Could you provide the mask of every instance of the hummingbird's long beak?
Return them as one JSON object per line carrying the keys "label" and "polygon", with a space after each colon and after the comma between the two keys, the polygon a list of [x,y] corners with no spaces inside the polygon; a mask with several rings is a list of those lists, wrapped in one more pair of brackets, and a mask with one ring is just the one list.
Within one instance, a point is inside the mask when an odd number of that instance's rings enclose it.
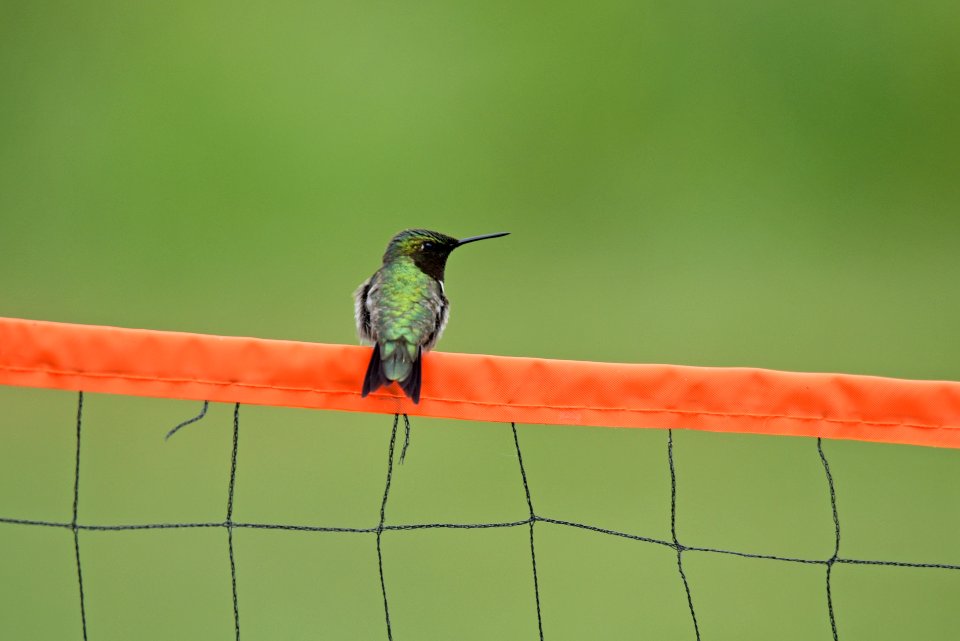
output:
{"label": "hummingbird's long beak", "polygon": [[495,233],[470,237],[463,239],[459,240],[457,246],[458,247],[463,245],[469,243],[485,239],[500,237],[504,236],[509,235],[509,232],[499,232]]}

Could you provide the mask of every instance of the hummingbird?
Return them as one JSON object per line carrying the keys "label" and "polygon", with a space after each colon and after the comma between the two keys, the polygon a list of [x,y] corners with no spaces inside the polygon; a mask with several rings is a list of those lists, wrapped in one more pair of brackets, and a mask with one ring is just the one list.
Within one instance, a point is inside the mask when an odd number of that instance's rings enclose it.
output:
{"label": "hummingbird", "polygon": [[398,233],[388,243],[381,267],[354,292],[356,326],[361,342],[374,345],[362,387],[362,397],[395,381],[414,403],[419,403],[421,384],[421,361],[423,352],[430,350],[440,338],[449,317],[449,303],[445,295],[444,276],[446,262],[451,252],[460,246],[480,240],[505,236],[510,232],[502,232],[459,239],[436,232],[422,229],[408,229]]}

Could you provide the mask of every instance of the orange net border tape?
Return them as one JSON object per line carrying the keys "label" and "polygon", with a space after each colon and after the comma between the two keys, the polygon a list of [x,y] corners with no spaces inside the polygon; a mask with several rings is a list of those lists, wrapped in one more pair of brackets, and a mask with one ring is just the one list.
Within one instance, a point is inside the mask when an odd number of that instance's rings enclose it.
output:
{"label": "orange net border tape", "polygon": [[0,384],[128,395],[462,419],[474,421],[682,429],[833,438],[960,448],[960,383],[907,380],[840,374],[794,373],[757,369],[602,363],[433,352],[424,357],[421,404],[411,404],[394,385],[361,399],[359,391],[370,353],[370,347],[310,343],[81,325],[0,317]]}

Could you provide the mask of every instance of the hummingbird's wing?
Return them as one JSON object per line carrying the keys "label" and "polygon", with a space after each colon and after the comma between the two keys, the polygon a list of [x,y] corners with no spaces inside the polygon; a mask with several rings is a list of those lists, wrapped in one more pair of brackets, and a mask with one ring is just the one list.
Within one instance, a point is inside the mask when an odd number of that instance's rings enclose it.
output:
{"label": "hummingbird's wing", "polygon": [[392,382],[384,376],[380,355],[380,345],[375,343],[372,351],[371,358],[368,364],[360,396],[364,397],[383,386]]}
{"label": "hummingbird's wing", "polygon": [[424,351],[431,350],[440,338],[446,326],[449,316],[449,302],[445,296],[442,281],[437,281],[439,288],[438,296],[431,300],[428,304],[433,315],[433,328],[424,341],[422,347]]}
{"label": "hummingbird's wing", "polygon": [[377,274],[375,274],[362,283],[354,293],[355,313],[355,320],[358,334],[362,343],[376,343],[376,338],[372,330],[369,300]]}

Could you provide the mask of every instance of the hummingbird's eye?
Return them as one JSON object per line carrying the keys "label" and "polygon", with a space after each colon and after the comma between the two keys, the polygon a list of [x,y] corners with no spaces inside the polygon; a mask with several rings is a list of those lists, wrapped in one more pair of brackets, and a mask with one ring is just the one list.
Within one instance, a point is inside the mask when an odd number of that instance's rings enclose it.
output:
{"label": "hummingbird's eye", "polygon": [[421,246],[421,250],[429,250],[433,248],[434,246],[432,242],[426,241]]}

